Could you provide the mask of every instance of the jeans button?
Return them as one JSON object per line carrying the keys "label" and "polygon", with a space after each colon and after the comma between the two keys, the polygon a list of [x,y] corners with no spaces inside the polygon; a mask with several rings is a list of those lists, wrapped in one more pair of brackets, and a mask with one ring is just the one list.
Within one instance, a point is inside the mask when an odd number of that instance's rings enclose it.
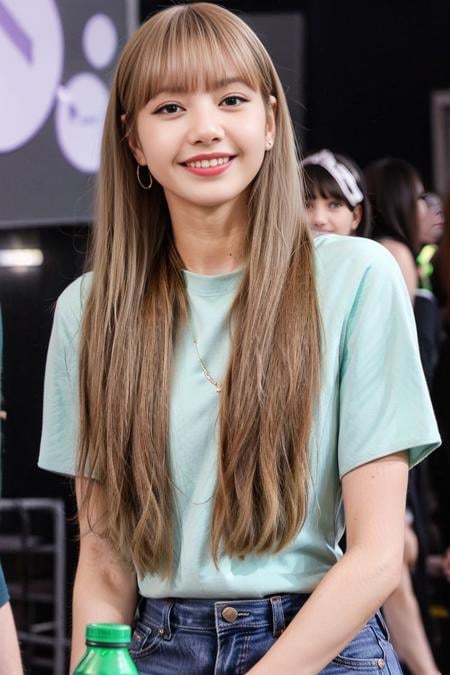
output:
{"label": "jeans button", "polygon": [[383,669],[385,666],[385,661],[382,659],[378,659],[377,664],[380,669]]}
{"label": "jeans button", "polygon": [[238,616],[238,612],[235,608],[231,607],[225,607],[222,612],[222,616],[224,620],[230,623],[234,622]]}

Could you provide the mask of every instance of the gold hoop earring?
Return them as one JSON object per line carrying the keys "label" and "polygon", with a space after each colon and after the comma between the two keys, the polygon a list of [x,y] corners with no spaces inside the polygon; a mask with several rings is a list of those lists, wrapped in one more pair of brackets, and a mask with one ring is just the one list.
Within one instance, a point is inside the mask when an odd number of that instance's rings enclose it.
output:
{"label": "gold hoop earring", "polygon": [[142,189],[147,190],[151,188],[153,183],[153,179],[151,174],[147,167],[149,178],[149,184],[147,185],[143,184],[142,179],[141,181],[140,173],[141,165],[137,163],[137,180]]}

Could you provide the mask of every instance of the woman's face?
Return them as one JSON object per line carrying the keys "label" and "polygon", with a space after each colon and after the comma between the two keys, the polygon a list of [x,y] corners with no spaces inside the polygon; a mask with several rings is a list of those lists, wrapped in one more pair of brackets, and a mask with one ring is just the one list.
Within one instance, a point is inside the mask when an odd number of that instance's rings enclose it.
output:
{"label": "woman's face", "polygon": [[362,208],[359,204],[354,210],[350,210],[344,201],[334,198],[315,197],[317,198],[306,200],[306,212],[309,227],[317,233],[332,233],[342,235],[349,235],[354,234],[361,220],[362,214]]}
{"label": "woman's face", "polygon": [[270,150],[275,130],[275,99],[272,98],[269,110],[260,94],[242,82],[230,72],[225,82],[220,82],[210,91],[181,92],[177,91],[162,91],[152,98],[139,113],[137,119],[137,140],[130,145],[139,164],[148,166],[152,175],[163,187],[169,207],[185,208],[190,205],[208,208],[217,207],[241,197],[260,170],[266,151]]}
{"label": "woman's face", "polygon": [[430,236],[431,226],[431,212],[427,205],[424,190],[423,184],[419,181],[416,186],[417,205],[416,208],[417,223],[420,243],[430,243],[428,237]]}
{"label": "woman's face", "polygon": [[418,214],[420,242],[424,244],[435,244],[440,241],[444,232],[445,222],[444,211],[442,201],[437,194],[421,192],[419,196],[418,205]]}

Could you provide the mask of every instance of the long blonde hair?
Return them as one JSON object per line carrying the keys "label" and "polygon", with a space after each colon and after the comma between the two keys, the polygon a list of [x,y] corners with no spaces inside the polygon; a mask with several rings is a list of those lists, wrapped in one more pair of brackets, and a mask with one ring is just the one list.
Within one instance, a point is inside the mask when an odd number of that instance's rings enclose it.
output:
{"label": "long blonde hair", "polygon": [[[78,469],[81,474],[95,475],[104,485],[108,498],[103,533],[126,559],[133,562],[138,572],[170,576],[173,571],[174,493],[170,475],[168,440],[170,382],[176,335],[185,325],[188,301],[181,271],[182,263],[173,243],[169,213],[162,187],[156,181],[150,191],[140,189],[136,180],[136,164],[128,145],[128,136],[136,133],[136,115],[161,86],[191,90],[210,87],[232,65],[244,82],[261,93],[268,106],[271,94],[277,99],[275,140],[251,186],[245,272],[232,307],[233,329],[230,360],[220,400],[220,435],[217,483],[211,521],[211,550],[216,563],[221,555],[239,556],[281,551],[299,531],[306,513],[308,476],[308,447],[314,400],[318,390],[320,339],[318,307],[314,279],[312,243],[305,223],[302,184],[294,135],[282,86],[265,48],[245,23],[230,12],[209,2],[173,6],[156,14],[133,35],[121,55],[106,116],[99,183],[97,216],[92,252],[93,280],[83,316],[80,362],[80,424]],[[91,486],[83,496],[89,513]]]}

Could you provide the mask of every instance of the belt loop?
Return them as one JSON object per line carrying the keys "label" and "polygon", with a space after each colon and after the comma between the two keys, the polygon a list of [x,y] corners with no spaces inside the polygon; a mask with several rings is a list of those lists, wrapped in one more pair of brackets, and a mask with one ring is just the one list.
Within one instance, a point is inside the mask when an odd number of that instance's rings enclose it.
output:
{"label": "belt loop", "polygon": [[164,634],[163,636],[165,640],[171,640],[172,636],[170,618],[171,611],[175,603],[175,600],[167,600],[164,605],[163,609],[162,620],[164,630]]}
{"label": "belt loop", "polygon": [[279,637],[285,628],[285,621],[282,600],[281,596],[274,596],[269,598],[272,606],[273,626],[273,637]]}
{"label": "belt loop", "polygon": [[380,628],[382,633],[386,640],[390,641],[390,637],[389,630],[385,621],[382,613],[379,609],[375,614],[375,619],[377,622]]}

